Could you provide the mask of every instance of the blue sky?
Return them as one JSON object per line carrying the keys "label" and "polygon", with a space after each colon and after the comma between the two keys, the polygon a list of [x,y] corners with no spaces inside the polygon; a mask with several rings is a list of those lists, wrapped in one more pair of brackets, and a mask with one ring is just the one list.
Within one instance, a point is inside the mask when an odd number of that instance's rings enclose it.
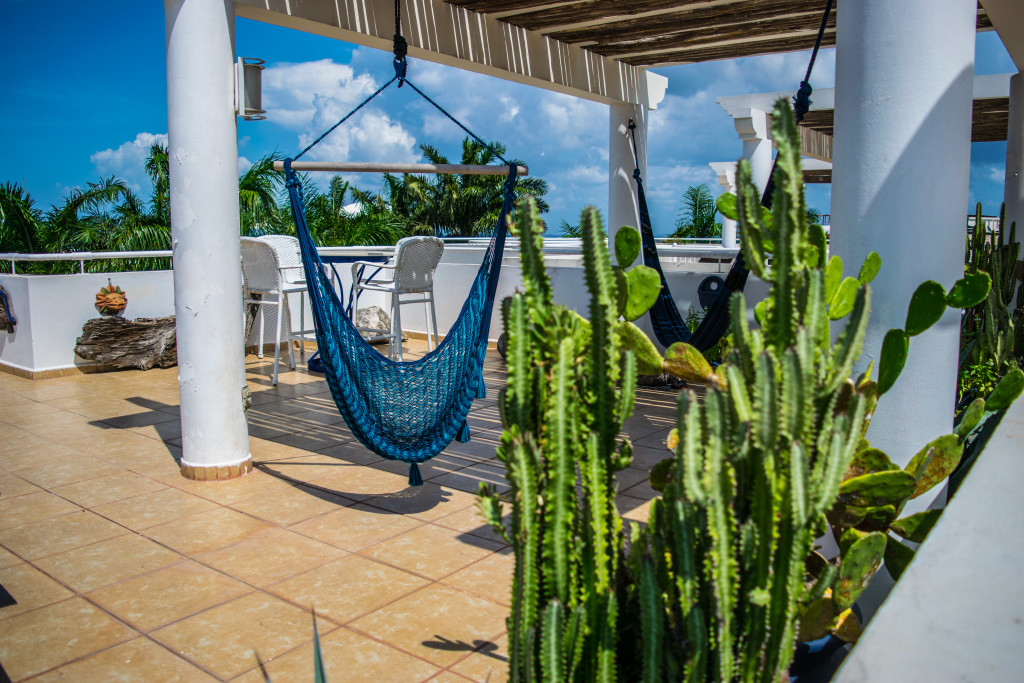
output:
{"label": "blue sky", "polygon": [[[69,189],[114,173],[148,195],[142,164],[151,142],[164,139],[167,131],[163,3],[117,0],[95,3],[0,0],[0,53],[6,62],[0,117],[0,181],[25,185],[41,209],[60,202]],[[413,59],[409,75],[413,81],[485,139],[505,142],[510,156],[523,159],[550,184],[548,224],[575,223],[584,205],[607,209],[607,108],[602,105]],[[262,90],[268,120],[238,123],[240,168],[271,152],[293,154],[391,76],[390,54],[239,18],[236,25],[236,53],[267,60]],[[670,80],[666,99],[651,116],[647,187],[656,234],[671,232],[685,187],[705,181],[716,195],[721,191],[708,163],[737,159],[742,148],[728,115],[715,102],[716,96],[794,90],[806,67],[808,52],[658,69]],[[419,157],[418,144],[429,143],[455,159],[463,133],[419,101],[415,94],[392,88],[366,114],[337,130],[310,157],[374,161],[416,161]],[[997,213],[1001,198],[1006,143],[972,144],[970,208],[980,200],[988,213]],[[994,32],[978,34],[976,74],[1016,72]],[[824,50],[819,56],[811,82],[817,89],[834,86],[834,50]],[[808,204],[828,212],[829,186],[808,186]],[[359,176],[350,179],[363,189],[378,189],[375,177]]]}

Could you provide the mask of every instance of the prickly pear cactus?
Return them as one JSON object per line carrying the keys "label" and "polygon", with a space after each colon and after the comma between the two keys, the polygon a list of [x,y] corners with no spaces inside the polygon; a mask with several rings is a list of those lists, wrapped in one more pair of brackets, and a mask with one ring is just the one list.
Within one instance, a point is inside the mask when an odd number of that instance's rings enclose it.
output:
{"label": "prickly pear cactus", "polygon": [[[619,601],[616,593],[623,542],[621,520],[615,507],[615,472],[630,464],[632,443],[618,434],[632,411],[638,365],[661,368],[661,357],[644,334],[620,315],[640,315],[649,296],[649,276],[640,265],[627,272],[612,266],[601,221],[595,209],[585,209],[581,221],[586,285],[590,293],[589,319],[554,303],[542,256],[542,226],[534,200],[526,200],[518,209],[524,290],[508,299],[502,309],[507,343],[508,382],[498,399],[504,430],[498,451],[510,485],[511,515],[507,527],[503,521],[504,501],[491,489],[482,485],[478,503],[486,519],[513,546],[516,560],[509,631],[510,675],[512,681],[619,680],[617,658]],[[636,257],[628,229],[616,245],[620,266],[627,267]]]}

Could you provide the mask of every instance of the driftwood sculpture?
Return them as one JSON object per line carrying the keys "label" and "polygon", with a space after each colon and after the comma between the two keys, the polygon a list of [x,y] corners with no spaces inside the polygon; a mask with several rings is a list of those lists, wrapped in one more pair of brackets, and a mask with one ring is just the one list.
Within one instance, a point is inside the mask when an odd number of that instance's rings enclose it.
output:
{"label": "driftwood sculpture", "polygon": [[176,337],[174,316],[128,320],[118,317],[107,316],[86,321],[83,327],[83,335],[77,339],[75,353],[83,358],[116,368],[131,368],[146,370],[156,367],[166,368],[176,365]]}

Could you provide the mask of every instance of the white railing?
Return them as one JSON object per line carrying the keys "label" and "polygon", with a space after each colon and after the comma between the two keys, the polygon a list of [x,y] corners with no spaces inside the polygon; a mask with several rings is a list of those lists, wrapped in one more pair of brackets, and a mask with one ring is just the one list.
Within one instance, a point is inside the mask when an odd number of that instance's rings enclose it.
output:
{"label": "white railing", "polygon": [[80,266],[80,273],[85,273],[84,265],[85,261],[104,260],[154,258],[171,258],[173,253],[169,250],[156,250],[152,251],[95,252],[46,253],[42,254],[7,253],[0,253],[0,261],[10,261],[11,274],[16,274],[16,262],[25,262],[78,261]]}

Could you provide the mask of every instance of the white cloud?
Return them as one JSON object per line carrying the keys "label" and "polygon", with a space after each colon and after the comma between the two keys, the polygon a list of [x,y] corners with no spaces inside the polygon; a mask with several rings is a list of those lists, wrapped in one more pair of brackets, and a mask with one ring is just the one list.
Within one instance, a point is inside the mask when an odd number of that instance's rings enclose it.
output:
{"label": "white cloud", "polygon": [[577,166],[560,175],[567,180],[585,183],[608,183],[608,172],[607,167],[600,167],[591,165],[585,166]]}
{"label": "white cloud", "polygon": [[379,85],[371,75],[365,73],[356,75],[351,66],[325,59],[317,61],[300,63],[284,63],[268,67],[262,75],[262,101],[270,119],[275,123],[291,130],[302,130],[310,126],[326,102],[335,103],[340,116],[371,94]]}
{"label": "white cloud", "polygon": [[240,176],[250,169],[254,164],[247,158],[243,156],[239,156],[237,165],[238,173]]}
{"label": "white cloud", "polygon": [[167,145],[167,134],[137,133],[135,139],[123,143],[115,149],[111,148],[95,152],[90,156],[90,160],[94,165],[100,176],[114,175],[125,181],[130,188],[137,192],[144,186],[148,186],[149,182],[144,170],[144,166],[152,145],[158,143]]}

